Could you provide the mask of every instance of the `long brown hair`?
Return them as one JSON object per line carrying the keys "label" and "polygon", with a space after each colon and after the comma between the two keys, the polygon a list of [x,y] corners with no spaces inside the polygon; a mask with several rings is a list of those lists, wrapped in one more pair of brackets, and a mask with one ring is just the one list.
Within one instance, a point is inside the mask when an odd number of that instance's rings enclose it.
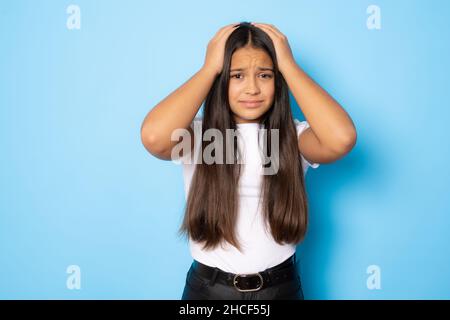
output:
{"label": "long brown hair", "polygon": [[[269,223],[273,238],[278,244],[291,243],[296,244],[304,238],[307,229],[308,213],[308,205],[301,159],[298,147],[298,140],[290,106],[288,86],[278,68],[273,42],[264,32],[248,23],[242,23],[229,37],[225,45],[224,64],[222,72],[215,80],[205,100],[202,124],[202,133],[211,128],[219,129],[223,137],[227,136],[225,129],[237,129],[229,103],[228,94],[231,60],[234,50],[247,46],[265,50],[273,60],[275,75],[275,93],[273,105],[263,116],[261,122],[267,130],[267,143],[270,154],[271,129],[279,129],[279,162],[278,172],[273,175],[264,175],[261,188],[264,220]],[[225,139],[222,152],[225,156],[226,145],[232,143],[228,148],[233,148],[235,160],[233,164],[224,163],[220,164],[197,164],[191,183],[182,224],[178,232],[180,236],[184,234],[199,242],[204,242],[203,249],[214,248],[225,240],[241,251],[241,247],[236,237],[235,230],[238,208],[238,184],[241,170],[241,166],[235,158],[240,154],[237,144]],[[202,140],[200,157],[207,143]]]}

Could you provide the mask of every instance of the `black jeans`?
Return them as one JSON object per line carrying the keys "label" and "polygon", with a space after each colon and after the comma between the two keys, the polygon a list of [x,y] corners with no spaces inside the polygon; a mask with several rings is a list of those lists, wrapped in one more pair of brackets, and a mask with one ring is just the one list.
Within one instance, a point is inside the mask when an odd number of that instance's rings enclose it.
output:
{"label": "black jeans", "polygon": [[[199,274],[195,270],[193,267],[195,260],[187,273],[185,285],[181,300],[303,300],[304,298],[300,276],[297,271],[294,279],[288,280],[262,289],[257,291],[245,292],[238,291],[235,287],[221,283],[216,282],[211,285],[208,279],[204,278]],[[296,269],[297,263],[291,267]]]}

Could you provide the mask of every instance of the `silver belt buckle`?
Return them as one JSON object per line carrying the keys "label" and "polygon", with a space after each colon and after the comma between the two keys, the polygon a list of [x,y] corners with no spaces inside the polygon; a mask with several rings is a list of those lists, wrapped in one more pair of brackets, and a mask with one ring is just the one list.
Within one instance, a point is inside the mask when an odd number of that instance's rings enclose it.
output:
{"label": "silver belt buckle", "polygon": [[[252,274],[235,274],[234,278],[233,279],[233,284],[236,289],[241,292],[246,292],[257,291],[261,289],[264,281],[262,275],[259,273],[254,273]],[[242,289],[237,286],[238,282],[238,277],[244,277],[242,278],[249,277],[253,276],[255,275],[259,276],[260,280],[260,284],[259,287],[252,289]]]}

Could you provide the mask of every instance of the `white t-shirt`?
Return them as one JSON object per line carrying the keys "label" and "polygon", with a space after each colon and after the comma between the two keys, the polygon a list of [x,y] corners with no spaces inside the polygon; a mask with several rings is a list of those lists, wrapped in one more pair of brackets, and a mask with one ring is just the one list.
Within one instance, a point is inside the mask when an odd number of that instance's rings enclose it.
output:
{"label": "white t-shirt", "polygon": [[[258,147],[258,129],[263,127],[258,123],[237,124],[237,128],[242,137],[237,139],[238,146],[243,152],[244,164],[242,168],[239,184],[239,209],[237,217],[237,238],[242,247],[242,252],[227,242],[223,246],[219,245],[215,249],[203,250],[203,244],[189,239],[189,245],[191,254],[194,259],[206,265],[219,268],[224,271],[243,274],[258,272],[279,264],[295,253],[295,245],[291,244],[281,245],[275,242],[271,234],[265,230],[261,209],[262,199],[260,195],[261,182],[263,177],[262,172],[261,159]],[[196,135],[193,164],[182,163],[185,189],[185,196],[187,201],[190,185],[197,163],[202,139],[200,135]],[[294,120],[298,136],[310,126],[306,121]],[[303,168],[305,175],[308,167],[317,168],[320,164],[310,163],[301,155]],[[202,117],[196,117],[191,124],[193,130],[194,126],[201,127]]]}

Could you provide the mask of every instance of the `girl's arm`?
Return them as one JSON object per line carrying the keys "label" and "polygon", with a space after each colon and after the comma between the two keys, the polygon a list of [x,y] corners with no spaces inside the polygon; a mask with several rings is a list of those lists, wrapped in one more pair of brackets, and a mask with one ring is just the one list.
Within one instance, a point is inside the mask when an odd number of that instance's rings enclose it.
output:
{"label": "girl's arm", "polygon": [[141,139],[143,144],[148,151],[155,156],[163,160],[171,160],[171,149],[180,141],[171,141],[171,135],[174,130],[178,128],[183,128],[188,129],[191,135],[191,148],[193,145],[194,138],[190,125],[207,95],[217,75],[215,71],[205,66],[203,66],[198,72],[187,81],[159,103],[146,115],[141,127]]}
{"label": "girl's arm", "polygon": [[[143,122],[141,128],[141,139],[143,144],[148,151],[155,156],[163,160],[171,160],[171,152],[173,147],[179,143],[179,141],[171,141],[171,134],[175,129],[182,128],[189,130],[191,141],[191,150],[193,150],[194,144],[194,135],[190,125],[211,88],[216,77],[221,73],[223,66],[225,42],[238,25],[235,23],[223,27],[218,30],[213,38],[208,43],[205,61],[202,67],[199,71],[180,87],[163,100],[148,113]],[[179,156],[184,157],[183,150],[181,149]]]}
{"label": "girl's arm", "polygon": [[300,135],[298,143],[299,150],[310,163],[330,163],[342,157],[350,151],[356,143],[357,136],[355,127],[351,119],[342,107],[323,89],[308,76],[296,63],[289,45],[287,37],[283,34],[272,24],[251,23],[261,29],[269,35],[273,42],[275,47],[279,68],[299,106],[310,126]]}
{"label": "girl's arm", "polygon": [[353,147],[356,143],[357,136],[355,127],[352,120],[343,108],[322,88],[311,78],[296,64],[293,64],[285,69],[283,75],[293,95],[306,119],[311,126],[299,136],[299,148],[304,157],[311,162],[320,163],[329,163],[335,161],[350,152]]}

